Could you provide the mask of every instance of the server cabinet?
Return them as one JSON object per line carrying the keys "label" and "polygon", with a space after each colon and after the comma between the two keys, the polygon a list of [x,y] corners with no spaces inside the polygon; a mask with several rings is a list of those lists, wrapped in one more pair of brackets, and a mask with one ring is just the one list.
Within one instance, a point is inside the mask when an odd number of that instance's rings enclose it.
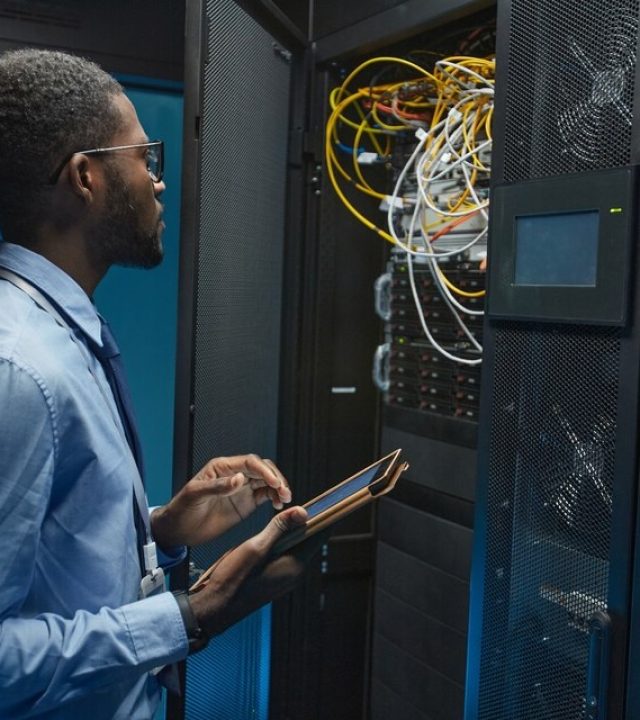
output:
{"label": "server cabinet", "polygon": [[[443,434],[430,444],[407,420],[386,424],[371,377],[371,355],[380,338],[380,324],[373,311],[372,286],[384,263],[384,246],[345,214],[324,176],[322,143],[330,82],[359,57],[489,6],[491,2],[402,2],[360,3],[341,19],[336,5],[311,4],[307,14],[285,2],[188,2],[185,128],[185,190],[178,400],[176,485],[205,460],[213,438],[216,454],[252,449],[277,459],[292,482],[296,498],[302,501],[372,460],[380,449],[380,427],[385,426],[383,443],[414,444],[407,452],[414,463],[414,481],[380,513],[381,543],[376,542],[376,520],[370,508],[346,520],[334,533],[294,594],[274,605],[271,624],[267,610],[217,642],[221,653],[187,660],[185,702],[173,700],[169,717],[256,717],[291,718],[346,720],[397,713],[399,687],[379,684],[390,658],[402,655],[419,687],[438,675],[441,664],[450,675],[425,702],[445,702],[444,717],[455,717],[462,704],[466,604],[473,492],[474,430],[468,425],[454,447]],[[392,586],[396,561],[409,547],[408,572],[415,573],[418,590],[428,580],[453,592],[452,649],[425,674],[404,646],[386,653],[391,637],[372,639],[372,625],[381,628],[391,616],[432,613],[428,625],[434,628],[451,609],[429,595],[416,599],[382,594]],[[454,551],[444,561],[410,546],[393,530],[396,517],[409,517],[420,546],[443,530]],[[201,568],[225,548],[220,544],[193,552],[191,562]],[[422,481],[437,459],[432,487]],[[409,707],[415,702],[411,692],[399,700]],[[379,572],[373,617],[375,563]],[[372,652],[377,690],[370,683]]]}
{"label": "server cabinet", "polygon": [[[632,629],[634,534],[637,500],[638,376],[637,210],[636,171],[626,167],[638,161],[637,51],[639,6],[634,0],[612,4],[513,0],[499,3],[494,180],[489,247],[489,314],[486,322],[474,554],[465,718],[490,720],[632,718],[640,712],[632,674],[637,653]],[[517,265],[524,256],[526,222],[532,222],[538,246],[525,271]],[[590,251],[588,233],[577,228],[585,212],[600,223]],[[616,252],[624,252],[615,265],[610,289],[599,296],[607,282],[606,264]],[[592,275],[575,278],[560,269],[568,263],[575,269],[585,261]],[[606,203],[613,178],[624,179],[612,202]],[[626,216],[626,232],[608,225],[623,212]],[[551,262],[543,269],[537,262],[552,247]],[[563,261],[562,244],[578,243]],[[550,234],[541,229],[546,222],[560,222]],[[526,193],[532,204],[518,205],[516,197]],[[590,188],[586,195],[574,195],[582,187]],[[603,307],[614,300],[618,310]]]}

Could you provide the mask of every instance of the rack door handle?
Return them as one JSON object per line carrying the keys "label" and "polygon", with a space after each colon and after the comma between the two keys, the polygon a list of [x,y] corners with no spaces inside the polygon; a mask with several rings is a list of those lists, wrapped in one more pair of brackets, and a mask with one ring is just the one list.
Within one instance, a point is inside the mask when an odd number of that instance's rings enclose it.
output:
{"label": "rack door handle", "polygon": [[611,633],[611,618],[606,612],[598,611],[591,616],[588,624],[589,640],[588,658],[586,672],[586,676],[585,716],[586,720],[605,720],[607,709],[607,697]]}
{"label": "rack door handle", "polygon": [[388,392],[390,387],[389,372],[389,360],[391,347],[388,342],[378,346],[375,352],[374,356],[372,376],[375,386],[382,392]]}
{"label": "rack door handle", "polygon": [[391,318],[391,297],[390,293],[392,281],[392,277],[391,273],[385,273],[378,277],[374,284],[374,292],[375,310],[377,314],[383,321],[388,322]]}

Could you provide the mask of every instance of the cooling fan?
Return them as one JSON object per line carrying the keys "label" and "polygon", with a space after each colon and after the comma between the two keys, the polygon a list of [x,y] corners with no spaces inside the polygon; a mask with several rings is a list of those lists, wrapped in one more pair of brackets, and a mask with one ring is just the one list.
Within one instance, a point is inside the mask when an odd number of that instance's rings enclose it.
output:
{"label": "cooling fan", "polygon": [[603,414],[595,418],[588,431],[575,429],[562,408],[555,403],[547,416],[545,426],[533,446],[531,459],[535,464],[537,479],[534,491],[538,496],[537,527],[555,536],[557,540],[563,538],[578,549],[588,543],[592,554],[607,558],[609,542],[608,530],[612,513],[612,490],[607,467],[611,467],[615,444],[615,424],[612,418]]}
{"label": "cooling fan", "polygon": [[638,19],[620,11],[619,15],[611,11],[598,27],[599,36],[596,45],[588,46],[584,38],[569,36],[566,51],[566,62],[563,66],[558,97],[562,106],[557,114],[557,124],[564,146],[564,150],[588,166],[600,166],[602,158],[611,156],[609,145],[622,135],[629,135],[632,122],[632,91],[635,69]]}

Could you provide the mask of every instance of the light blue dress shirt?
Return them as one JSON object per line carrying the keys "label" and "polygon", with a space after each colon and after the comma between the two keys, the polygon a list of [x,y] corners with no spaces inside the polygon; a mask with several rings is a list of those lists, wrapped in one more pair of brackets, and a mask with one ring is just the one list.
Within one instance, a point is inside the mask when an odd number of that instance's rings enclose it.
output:
{"label": "light blue dress shirt", "polygon": [[87,346],[85,335],[100,345],[100,320],[88,296],[67,274],[38,254],[8,243],[0,243],[0,265],[23,277],[61,308],[74,329],[74,338],[24,292],[5,280],[0,280],[0,532],[2,555],[0,566],[0,719],[44,718],[48,720],[149,720],[160,698],[160,688],[150,669],[185,658],[188,652],[187,636],[175,598],[168,592],[137,601],[140,577],[133,512],[133,474],[139,471],[114,417],[115,405],[104,371]]}

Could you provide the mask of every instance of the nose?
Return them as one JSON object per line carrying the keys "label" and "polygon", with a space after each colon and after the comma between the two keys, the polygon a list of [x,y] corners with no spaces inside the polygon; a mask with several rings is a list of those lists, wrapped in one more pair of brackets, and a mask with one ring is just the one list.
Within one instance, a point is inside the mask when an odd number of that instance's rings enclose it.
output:
{"label": "nose", "polygon": [[166,188],[166,186],[163,180],[159,181],[161,182],[156,182],[152,180],[154,190],[154,194],[156,197],[162,194]]}

